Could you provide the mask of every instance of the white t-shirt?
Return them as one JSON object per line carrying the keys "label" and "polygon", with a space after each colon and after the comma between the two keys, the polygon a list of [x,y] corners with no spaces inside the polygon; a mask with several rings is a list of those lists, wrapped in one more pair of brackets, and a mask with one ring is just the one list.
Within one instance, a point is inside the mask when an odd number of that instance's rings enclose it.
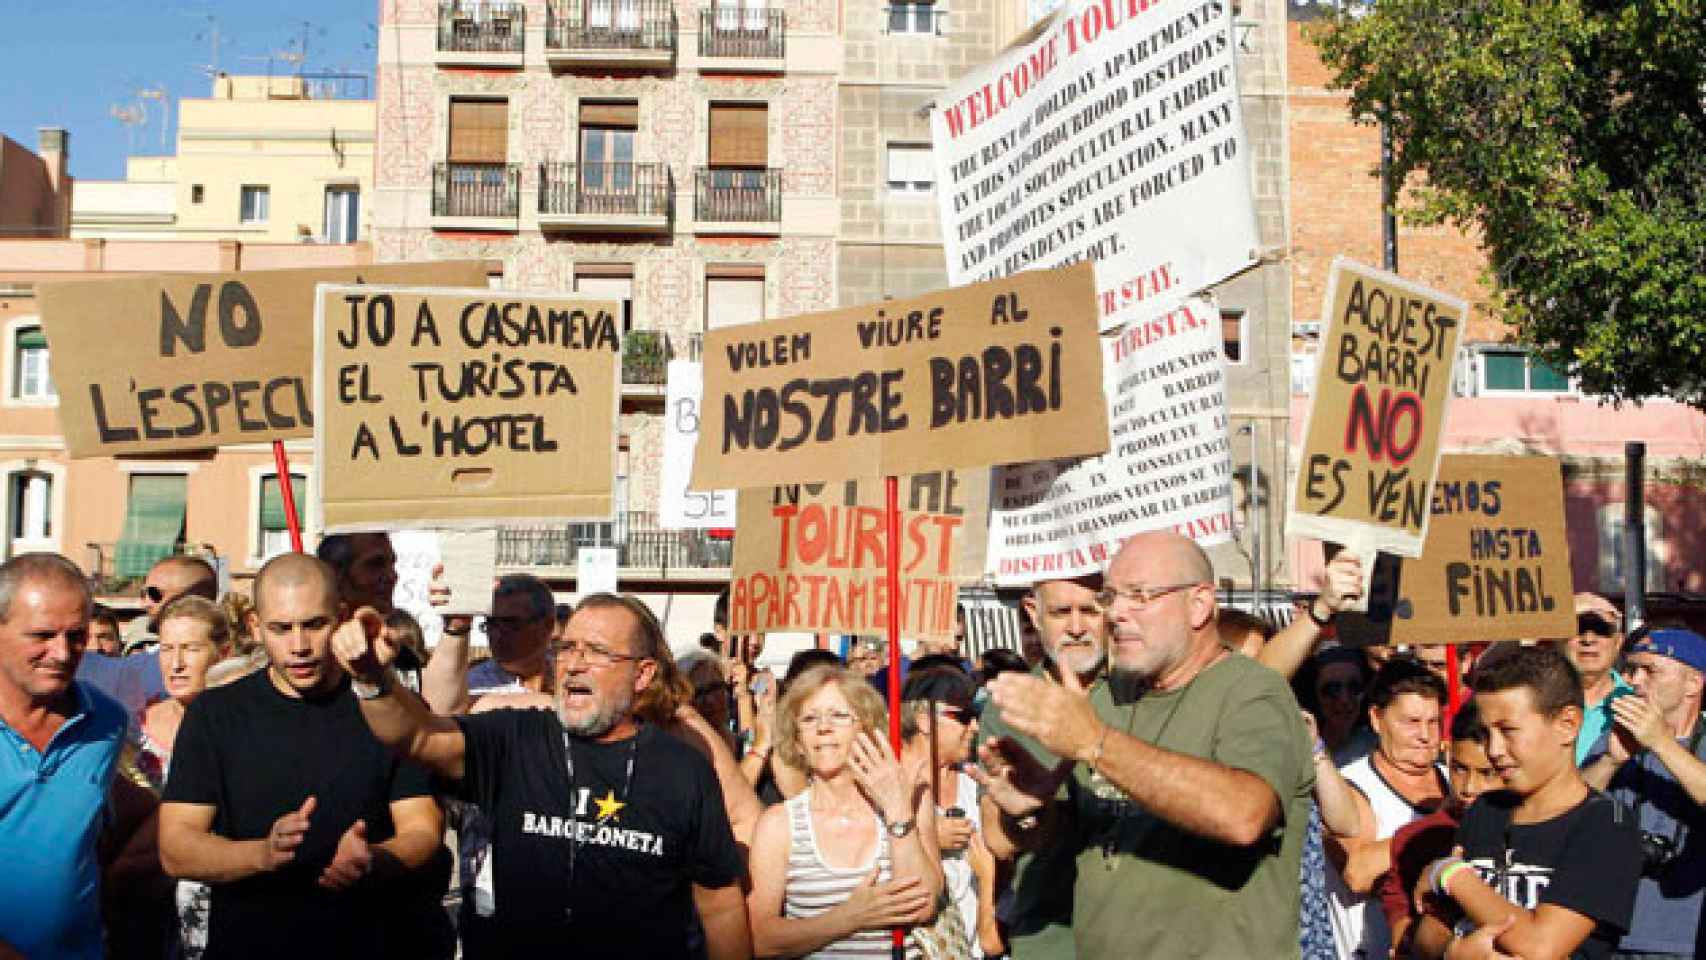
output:
{"label": "white t-shirt", "polygon": [[[970,939],[973,957],[983,957],[977,937],[978,923],[978,895],[977,880],[966,850],[942,851],[942,862],[946,889],[952,902],[959,911]],[[955,779],[955,793],[952,805],[961,809],[977,834],[981,835],[982,829],[977,783],[968,775],[957,771],[952,774]],[[938,808],[936,816],[941,817],[945,808]]]}

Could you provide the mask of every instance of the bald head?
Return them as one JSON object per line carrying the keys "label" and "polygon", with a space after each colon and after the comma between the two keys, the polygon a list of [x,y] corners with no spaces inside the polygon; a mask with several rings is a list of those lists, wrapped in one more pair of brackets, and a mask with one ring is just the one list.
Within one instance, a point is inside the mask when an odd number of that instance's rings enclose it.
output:
{"label": "bald head", "polygon": [[1171,531],[1155,531],[1134,535],[1123,544],[1108,568],[1109,579],[1135,580],[1149,585],[1184,583],[1214,583],[1214,570],[1208,556],[1196,542]]}
{"label": "bald head", "polygon": [[254,604],[261,619],[265,620],[269,607],[269,602],[285,590],[292,590],[305,586],[316,586],[323,596],[326,610],[335,614],[338,607],[338,588],[336,575],[330,566],[313,556],[299,553],[284,553],[267,562],[257,574],[253,589]]}

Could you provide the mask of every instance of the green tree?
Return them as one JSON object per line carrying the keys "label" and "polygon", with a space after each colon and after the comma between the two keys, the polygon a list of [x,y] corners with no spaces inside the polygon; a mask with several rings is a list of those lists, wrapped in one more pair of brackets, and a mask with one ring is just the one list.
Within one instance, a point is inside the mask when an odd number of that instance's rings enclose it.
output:
{"label": "green tree", "polygon": [[1706,0],[1380,0],[1359,15],[1340,14],[1311,33],[1360,122],[1386,121],[1393,135],[1395,184],[1416,173],[1402,211],[1408,222],[1450,222],[1479,233],[1489,258],[1495,310],[1546,362],[1579,378],[1584,390],[1619,399],[1668,396],[1706,408]]}

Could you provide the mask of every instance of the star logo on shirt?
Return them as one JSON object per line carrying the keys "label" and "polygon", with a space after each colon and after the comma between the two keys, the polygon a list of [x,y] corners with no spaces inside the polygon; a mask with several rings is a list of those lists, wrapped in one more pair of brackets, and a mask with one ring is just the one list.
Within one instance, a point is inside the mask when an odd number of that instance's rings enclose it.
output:
{"label": "star logo on shirt", "polygon": [[613,789],[607,791],[606,796],[593,800],[597,807],[597,820],[601,822],[616,816],[626,805],[626,803],[616,800]]}

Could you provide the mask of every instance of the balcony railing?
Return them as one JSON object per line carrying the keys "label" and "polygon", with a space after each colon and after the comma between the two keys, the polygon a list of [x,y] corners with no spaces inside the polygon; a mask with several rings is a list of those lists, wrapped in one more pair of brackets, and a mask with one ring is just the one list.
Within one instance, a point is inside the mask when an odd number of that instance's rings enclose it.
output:
{"label": "balcony railing", "polygon": [[785,58],[785,17],[782,9],[720,5],[701,10],[699,49],[700,57],[708,58],[769,59],[777,60]]}
{"label": "balcony railing", "polygon": [[673,53],[677,50],[678,30],[673,3],[669,0],[560,0],[547,7],[546,51],[585,50]]}
{"label": "balcony railing", "polygon": [[443,217],[500,218],[515,218],[519,216],[519,165],[499,163],[435,163],[434,174],[433,215]]}
{"label": "balcony railing", "polygon": [[782,170],[775,168],[758,169],[705,167],[696,169],[694,202],[696,222],[769,223],[780,222]]}
{"label": "balcony railing", "polygon": [[467,53],[522,53],[525,30],[525,8],[521,3],[486,0],[457,0],[441,4],[439,10],[438,49],[442,52]]}
{"label": "balcony railing", "polygon": [[671,353],[667,335],[663,331],[631,330],[623,336],[622,383],[634,385],[655,386],[666,384],[667,366]]}
{"label": "balcony railing", "polygon": [[732,541],[711,539],[704,531],[659,529],[654,511],[628,511],[619,513],[613,522],[567,524],[550,526],[502,528],[498,533],[497,558],[498,566],[575,568],[581,548],[615,547],[618,551],[618,566],[631,569],[714,569],[732,566]]}
{"label": "balcony railing", "polygon": [[541,163],[538,212],[543,215],[647,218],[668,217],[672,209],[673,185],[669,165],[659,163],[592,163]]}

